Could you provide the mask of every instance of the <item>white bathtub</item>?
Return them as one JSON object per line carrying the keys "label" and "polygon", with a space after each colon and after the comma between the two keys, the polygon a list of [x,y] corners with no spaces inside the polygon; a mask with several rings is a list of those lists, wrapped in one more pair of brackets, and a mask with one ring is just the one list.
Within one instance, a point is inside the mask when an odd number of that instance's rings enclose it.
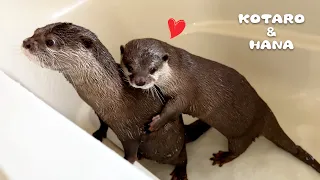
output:
{"label": "white bathtub", "polygon": [[[21,0],[1,0],[0,23],[1,38],[0,69],[12,77],[55,109],[82,128],[90,133],[98,128],[98,122],[93,112],[78,96],[72,87],[64,79],[60,74],[46,69],[42,69],[28,61],[20,51],[20,44],[25,37],[30,36],[37,27],[56,21],[69,21],[87,27],[97,34],[117,61],[119,61],[119,46],[134,38],[145,37],[154,37],[178,46],[198,55],[215,60],[235,68],[244,75],[273,110],[280,124],[291,138],[313,155],[316,159],[320,160],[320,136],[318,132],[320,128],[320,82],[320,60],[320,27],[317,18],[320,14],[318,8],[320,4],[319,0],[311,0],[307,3],[297,0],[281,2],[273,0],[267,2],[248,0],[243,1],[201,0],[150,1],[146,0],[104,0],[66,0],[62,1],[36,0],[25,1]],[[279,149],[263,138],[259,138],[241,157],[221,168],[211,166],[209,159],[213,152],[227,148],[227,140],[213,129],[195,142],[187,146],[189,159],[188,172],[189,179],[226,179],[230,180],[271,179],[319,179],[319,174],[287,153]],[[306,21],[303,25],[275,25],[278,40],[285,40],[290,39],[295,45],[295,51],[251,51],[247,45],[250,39],[261,40],[266,39],[266,25],[238,25],[237,18],[239,13],[248,14],[261,13],[278,14],[304,14]],[[170,40],[166,21],[171,17],[185,20],[187,24],[184,34]],[[142,164],[160,179],[169,179],[169,173],[173,167],[168,165],[160,165],[144,160]],[[107,137],[121,147],[114,134],[110,132]],[[186,123],[190,122],[192,118],[186,117]]]}

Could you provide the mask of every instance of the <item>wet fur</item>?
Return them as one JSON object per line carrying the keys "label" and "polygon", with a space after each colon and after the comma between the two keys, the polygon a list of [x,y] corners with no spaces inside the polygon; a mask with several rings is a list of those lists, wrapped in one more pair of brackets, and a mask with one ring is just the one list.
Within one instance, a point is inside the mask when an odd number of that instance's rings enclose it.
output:
{"label": "wet fur", "polygon": [[[108,126],[113,130],[123,145],[125,153],[125,158],[132,163],[136,160],[138,151],[145,158],[154,160],[160,163],[167,163],[179,166],[185,167],[187,162],[185,146],[184,127],[182,116],[177,117],[160,130],[149,135],[145,135],[144,130],[144,126],[149,120],[153,116],[160,112],[163,106],[158,96],[154,96],[146,91],[133,88],[126,82],[122,80],[123,74],[111,55],[95,34],[85,28],[68,23],[54,23],[41,28],[37,29],[32,37],[26,39],[24,43],[36,43],[37,46],[24,51],[29,59],[46,68],[58,71],[63,74],[68,81],[72,84],[81,98],[92,107],[101,120],[108,125],[102,127],[96,136],[101,138],[103,131],[107,131]],[[56,40],[55,47],[46,47],[45,43],[47,38],[52,38]],[[208,130],[208,126],[202,124],[203,130],[199,135]]]}
{"label": "wet fur", "polygon": [[[129,42],[122,49],[122,64],[132,67],[132,74],[146,74],[151,64],[159,64],[158,77],[151,82],[159,87],[165,95],[171,97],[163,109],[160,115],[160,119],[152,122],[151,128],[155,130],[170,121],[170,117],[174,117],[181,113],[188,114],[201,119],[222,133],[228,139],[229,157],[229,162],[245,152],[255,138],[261,135],[265,137],[278,146],[312,167],[318,172],[320,172],[320,165],[314,158],[299,146],[298,146],[287,136],[278,123],[273,113],[266,103],[262,100],[255,90],[244,77],[234,69],[214,61],[209,60],[192,54],[180,48],[172,46],[164,42],[150,38],[136,39]],[[165,55],[169,55],[168,60],[164,61],[161,59]]]}

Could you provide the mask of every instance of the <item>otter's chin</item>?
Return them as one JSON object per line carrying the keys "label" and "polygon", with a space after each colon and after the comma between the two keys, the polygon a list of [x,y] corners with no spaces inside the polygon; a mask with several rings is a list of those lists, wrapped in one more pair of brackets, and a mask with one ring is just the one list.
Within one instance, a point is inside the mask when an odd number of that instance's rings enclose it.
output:
{"label": "otter's chin", "polygon": [[45,59],[40,58],[38,54],[35,54],[31,52],[30,51],[23,48],[22,47],[23,54],[33,63],[43,68],[49,69],[51,70],[60,71],[61,69],[61,67],[56,67],[51,61],[51,63],[48,61],[43,60]]}
{"label": "otter's chin", "polygon": [[137,86],[137,85],[130,82],[129,83],[132,87],[146,90],[151,88],[155,85],[154,82],[151,82],[142,86]]}
{"label": "otter's chin", "polygon": [[27,50],[24,48],[22,48],[22,51],[25,56],[32,62],[42,67],[44,67],[44,65],[45,64],[41,63],[40,58],[36,55],[32,53],[28,50]]}

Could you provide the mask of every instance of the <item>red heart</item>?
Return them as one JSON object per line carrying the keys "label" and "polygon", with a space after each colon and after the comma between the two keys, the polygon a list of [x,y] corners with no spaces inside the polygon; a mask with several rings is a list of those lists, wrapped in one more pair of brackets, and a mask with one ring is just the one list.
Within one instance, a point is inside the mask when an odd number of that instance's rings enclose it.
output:
{"label": "red heart", "polygon": [[172,18],[171,17],[168,21],[168,24],[171,35],[170,39],[171,39],[179,35],[184,29],[186,25],[186,24],[184,20],[180,20],[177,22]]}

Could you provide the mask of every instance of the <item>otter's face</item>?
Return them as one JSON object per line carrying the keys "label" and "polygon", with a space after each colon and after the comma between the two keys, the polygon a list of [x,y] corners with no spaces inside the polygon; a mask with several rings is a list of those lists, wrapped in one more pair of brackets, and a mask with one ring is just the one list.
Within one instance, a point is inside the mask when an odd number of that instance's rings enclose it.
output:
{"label": "otter's face", "polygon": [[136,55],[132,54],[134,53],[126,52],[125,46],[120,46],[121,56],[121,66],[126,77],[127,78],[130,85],[136,88],[147,89],[151,88],[156,84],[158,79],[162,76],[165,70],[164,69],[168,66],[167,62],[168,58],[168,54],[163,54],[163,56],[159,57],[154,55],[151,59],[150,56]]}
{"label": "otter's face", "polygon": [[70,23],[54,23],[41,28],[38,28],[31,37],[25,39],[22,44],[22,49],[25,55],[32,61],[46,68],[59,71],[64,71],[77,66],[85,65],[86,63],[82,62],[85,55],[87,58],[92,54],[91,51],[93,40],[96,38],[94,34],[87,30],[81,27],[74,25]]}

